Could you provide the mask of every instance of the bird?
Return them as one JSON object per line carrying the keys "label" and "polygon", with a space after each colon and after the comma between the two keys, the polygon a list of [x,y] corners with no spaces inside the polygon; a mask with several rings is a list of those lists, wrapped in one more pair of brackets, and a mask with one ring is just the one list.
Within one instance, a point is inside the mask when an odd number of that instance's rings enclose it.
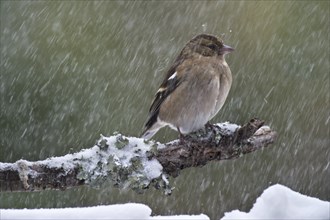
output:
{"label": "bird", "polygon": [[188,41],[166,73],[165,77],[158,90],[151,105],[146,123],[143,131],[140,137],[147,140],[151,138],[162,128],[167,126],[179,132],[180,136],[196,131],[204,127],[218,112],[222,107],[228,95],[232,82],[232,76],[231,71],[225,59],[225,55],[234,51],[234,48],[224,44],[223,40],[217,36],[206,34],[199,34]]}

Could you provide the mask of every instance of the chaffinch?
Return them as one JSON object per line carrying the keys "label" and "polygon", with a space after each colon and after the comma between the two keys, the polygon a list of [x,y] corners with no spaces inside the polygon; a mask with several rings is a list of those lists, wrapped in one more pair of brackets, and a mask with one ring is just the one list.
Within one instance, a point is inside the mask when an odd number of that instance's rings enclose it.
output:
{"label": "chaffinch", "polygon": [[232,82],[232,77],[230,69],[225,60],[225,55],[233,51],[232,47],[225,45],[221,39],[211,35],[204,34],[200,34],[188,42],[167,72],[166,76],[156,94],[149,111],[149,115],[145,125],[145,129],[141,137],[145,139],[149,139],[161,128],[168,125],[169,127],[178,131],[180,135],[189,133],[197,130],[203,127],[208,121],[214,117],[224,104],[230,89]]}

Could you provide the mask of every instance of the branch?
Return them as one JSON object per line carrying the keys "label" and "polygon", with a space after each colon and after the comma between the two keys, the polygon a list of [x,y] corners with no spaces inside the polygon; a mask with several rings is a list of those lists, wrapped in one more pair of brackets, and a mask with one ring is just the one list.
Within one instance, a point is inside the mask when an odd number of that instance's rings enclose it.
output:
{"label": "branch", "polygon": [[242,127],[231,124],[221,124],[221,126],[214,126],[206,128],[206,133],[199,133],[198,137],[194,134],[188,136],[188,140],[183,142],[182,144],[178,143],[167,144],[167,147],[158,151],[157,159],[162,165],[165,172],[173,176],[178,175],[178,171],[190,167],[203,166],[208,162],[214,160],[223,160],[234,159],[259,149],[265,147],[269,144],[274,142],[276,137],[276,132],[270,130],[270,128],[266,126],[262,127],[264,122],[258,119],[253,119]]}
{"label": "branch", "polygon": [[138,192],[142,192],[151,185],[157,188],[164,188],[166,194],[170,194],[172,189],[169,184],[168,176],[178,177],[180,170],[191,167],[202,166],[213,160],[226,160],[233,159],[262,148],[275,141],[276,133],[267,126],[263,126],[264,122],[257,119],[253,119],[241,127],[234,124],[224,123],[213,125],[208,125],[203,129],[166,144],[141,139],[133,137],[128,138],[120,134],[109,137],[102,137],[94,147],[74,154],[69,154],[62,157],[54,157],[41,161],[31,162],[24,160],[20,160],[14,163],[0,163],[0,192],[9,191],[37,191],[49,189],[58,189],[62,190],[81,185],[89,185],[93,187],[99,187],[110,182],[113,186],[126,188],[128,187]]}

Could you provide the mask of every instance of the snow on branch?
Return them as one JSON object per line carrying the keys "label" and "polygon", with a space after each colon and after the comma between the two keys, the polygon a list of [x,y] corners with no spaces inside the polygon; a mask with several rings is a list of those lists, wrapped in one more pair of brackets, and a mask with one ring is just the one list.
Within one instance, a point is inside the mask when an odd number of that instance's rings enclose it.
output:
{"label": "snow on branch", "polygon": [[251,119],[248,123],[242,126],[228,123],[223,123],[212,125],[207,125],[204,129],[188,135],[178,140],[163,144],[134,137],[127,137],[117,133],[110,137],[102,136],[95,146],[89,149],[85,149],[80,152],[59,157],[54,157],[41,161],[32,162],[24,160],[20,160],[14,163],[0,163],[0,192],[11,191],[37,191],[49,189],[58,189],[62,190],[81,185],[89,185],[93,187],[98,187],[104,184],[110,184],[117,187],[130,188],[138,192],[142,192],[150,186],[164,189],[165,195],[173,192],[168,180],[169,176],[177,177],[180,170],[191,167],[202,166],[213,160],[227,160],[236,158],[267,146],[275,141],[276,133],[267,126],[263,126],[264,122],[258,119]]}

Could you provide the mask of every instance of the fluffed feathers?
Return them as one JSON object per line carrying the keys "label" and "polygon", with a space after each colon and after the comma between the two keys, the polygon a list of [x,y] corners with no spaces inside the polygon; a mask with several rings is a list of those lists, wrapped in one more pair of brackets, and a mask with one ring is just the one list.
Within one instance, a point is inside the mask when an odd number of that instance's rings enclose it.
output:
{"label": "fluffed feathers", "polygon": [[181,133],[188,133],[201,128],[220,110],[228,94],[232,82],[231,72],[223,56],[232,51],[231,47],[224,45],[222,40],[210,35],[203,34],[197,36],[187,43],[173,64],[167,72],[166,76],[156,94],[149,111],[148,119],[145,125],[145,129],[141,137],[149,140],[159,129],[167,125]]}

